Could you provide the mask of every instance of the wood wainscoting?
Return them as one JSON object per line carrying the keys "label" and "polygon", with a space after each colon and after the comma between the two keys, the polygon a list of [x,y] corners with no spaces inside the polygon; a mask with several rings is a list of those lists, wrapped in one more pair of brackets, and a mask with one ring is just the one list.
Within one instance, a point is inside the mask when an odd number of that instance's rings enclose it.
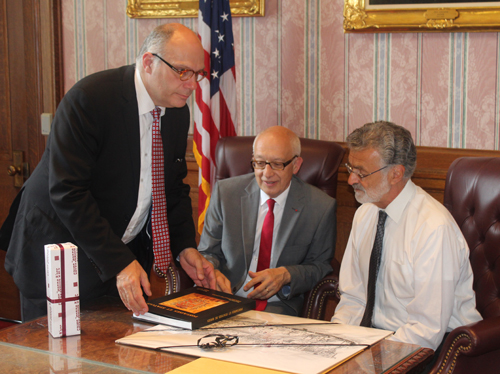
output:
{"label": "wood wainscoting", "polygon": [[[500,157],[500,151],[491,151],[464,149],[457,149],[430,147],[417,147],[417,167],[412,178],[413,181],[442,203],[443,199],[446,175],[449,167],[454,160],[460,157]],[[337,194],[337,235],[336,252],[335,257],[341,262],[349,236],[351,228],[353,216],[359,204],[356,202],[352,188],[347,184],[348,174],[347,169],[343,166],[347,159],[347,151],[339,171]],[[190,138],[186,158],[188,165],[188,175],[185,180],[191,187],[191,195],[193,211],[193,218],[196,224],[198,217],[198,167],[192,151],[192,138]],[[346,143],[338,143],[345,148],[346,148]],[[197,243],[199,240],[199,233],[197,236]]]}

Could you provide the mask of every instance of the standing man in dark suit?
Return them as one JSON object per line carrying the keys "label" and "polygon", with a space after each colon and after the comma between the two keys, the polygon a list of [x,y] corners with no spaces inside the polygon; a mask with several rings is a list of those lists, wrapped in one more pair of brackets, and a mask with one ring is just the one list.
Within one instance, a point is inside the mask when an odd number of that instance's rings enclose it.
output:
{"label": "standing man in dark suit", "polygon": [[[323,277],[332,270],[330,262],[334,255],[336,232],[336,201],[320,190],[304,182],[295,176],[301,167],[300,140],[291,130],[276,125],[264,131],[255,138],[252,163],[255,173],[222,180],[214,187],[198,250],[188,249],[181,256],[181,260],[203,256],[213,264],[216,270],[217,287],[223,291],[267,302],[263,303],[257,302],[265,311],[298,316],[303,303],[303,294],[309,290]],[[273,221],[270,237],[270,260],[267,267],[259,268],[264,245],[261,239],[264,235],[267,217],[271,209],[273,213]],[[187,271],[189,266],[183,266]]]}
{"label": "standing man in dark suit", "polygon": [[[137,314],[148,311],[143,294],[151,295],[148,274],[154,261],[149,226],[152,197],[152,136],[153,110],[159,108],[163,158],[164,182],[170,238],[171,257],[175,259],[183,249],[196,246],[189,188],[183,181],[187,173],[185,157],[189,124],[189,110],[185,102],[196,87],[196,82],[205,77],[203,48],[196,34],[181,24],[166,24],[156,28],[146,39],[136,60],[136,64],[97,73],[82,79],[65,95],[56,112],[45,152],[39,164],[18,195],[2,228],[0,247],[7,250],[5,266],[14,279],[21,293],[22,317],[24,321],[46,314],[44,244],[71,242],[79,247],[80,297],[82,302],[106,294],[118,292],[125,306]],[[210,264],[198,260],[192,264],[206,286],[210,286]],[[211,282],[215,287],[215,278]]]}

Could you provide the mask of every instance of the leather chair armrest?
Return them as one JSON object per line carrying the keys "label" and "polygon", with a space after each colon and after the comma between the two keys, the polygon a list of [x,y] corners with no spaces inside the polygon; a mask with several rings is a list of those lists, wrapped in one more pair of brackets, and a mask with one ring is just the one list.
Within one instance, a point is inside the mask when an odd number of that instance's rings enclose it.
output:
{"label": "leather chair armrest", "polygon": [[319,281],[310,291],[305,294],[305,299],[301,315],[301,317],[322,320],[330,320],[331,316],[325,315],[328,300],[333,300],[336,306],[340,300],[340,296],[338,293],[338,276],[333,272],[332,272]]}
{"label": "leather chair armrest", "polygon": [[[456,366],[460,369],[459,373],[466,372],[494,372],[489,370],[498,370],[500,359],[500,316],[496,316],[474,323],[456,328],[450,333],[445,342],[438,358],[430,373],[453,373]],[[463,371],[466,370],[474,370],[472,371]]]}
{"label": "leather chair armrest", "polygon": [[333,270],[333,272],[327,275],[322,279],[308,292],[304,294],[304,302],[301,317],[306,318],[331,321],[330,320],[336,307],[340,300],[340,294],[338,288],[339,280],[340,264],[336,258],[333,258],[330,264]]}
{"label": "leather chair armrest", "polygon": [[160,297],[189,288],[194,286],[194,283],[181,266],[173,261],[169,266],[166,274],[159,274],[153,266],[150,276],[150,280],[152,295],[150,299],[154,299]]}
{"label": "leather chair armrest", "polygon": [[179,287],[178,291],[193,287],[195,285],[193,280],[189,277],[183,268],[182,268],[179,263],[176,267],[176,274],[179,280]]}

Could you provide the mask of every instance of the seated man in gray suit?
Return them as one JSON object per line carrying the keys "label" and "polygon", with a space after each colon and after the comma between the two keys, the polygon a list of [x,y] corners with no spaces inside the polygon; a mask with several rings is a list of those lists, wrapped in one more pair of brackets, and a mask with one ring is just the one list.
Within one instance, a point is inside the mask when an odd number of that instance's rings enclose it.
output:
{"label": "seated man in gray suit", "polygon": [[291,131],[283,127],[276,126],[259,133],[254,142],[252,163],[255,173],[222,180],[215,185],[205,219],[205,224],[198,248],[183,252],[180,259],[184,268],[196,282],[196,275],[185,265],[188,258],[191,264],[196,263],[196,256],[203,256],[211,262],[216,270],[217,288],[225,292],[256,299],[258,310],[290,315],[299,315],[303,302],[303,293],[309,290],[323,277],[332,270],[330,264],[334,254],[336,234],[336,201],[323,192],[295,177],[302,163],[300,155],[300,139]]}

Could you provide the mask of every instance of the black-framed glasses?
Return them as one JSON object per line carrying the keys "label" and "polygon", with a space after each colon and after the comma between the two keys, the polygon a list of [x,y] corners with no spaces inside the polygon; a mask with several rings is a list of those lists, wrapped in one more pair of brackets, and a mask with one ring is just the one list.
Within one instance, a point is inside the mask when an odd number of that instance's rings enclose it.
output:
{"label": "black-framed glasses", "polygon": [[382,170],[386,168],[391,165],[387,165],[383,167],[368,174],[362,174],[356,171],[355,170],[352,166],[347,163],[345,163],[345,166],[350,175],[352,173],[353,173],[358,177],[361,179],[365,178]]}
{"label": "black-framed glasses", "polygon": [[179,70],[173,66],[157,54],[156,53],[152,53],[152,55],[158,58],[168,66],[175,72],[179,74],[180,80],[185,81],[189,80],[190,79],[196,74],[196,81],[199,82],[205,78],[208,74],[206,71],[202,70],[196,72],[192,70],[188,69]]}
{"label": "black-framed glasses", "polygon": [[265,169],[267,165],[271,165],[269,166],[274,170],[283,170],[296,158],[300,156],[296,155],[289,160],[283,163],[281,162],[273,162],[261,161],[253,160],[252,159],[251,164],[254,169]]}

